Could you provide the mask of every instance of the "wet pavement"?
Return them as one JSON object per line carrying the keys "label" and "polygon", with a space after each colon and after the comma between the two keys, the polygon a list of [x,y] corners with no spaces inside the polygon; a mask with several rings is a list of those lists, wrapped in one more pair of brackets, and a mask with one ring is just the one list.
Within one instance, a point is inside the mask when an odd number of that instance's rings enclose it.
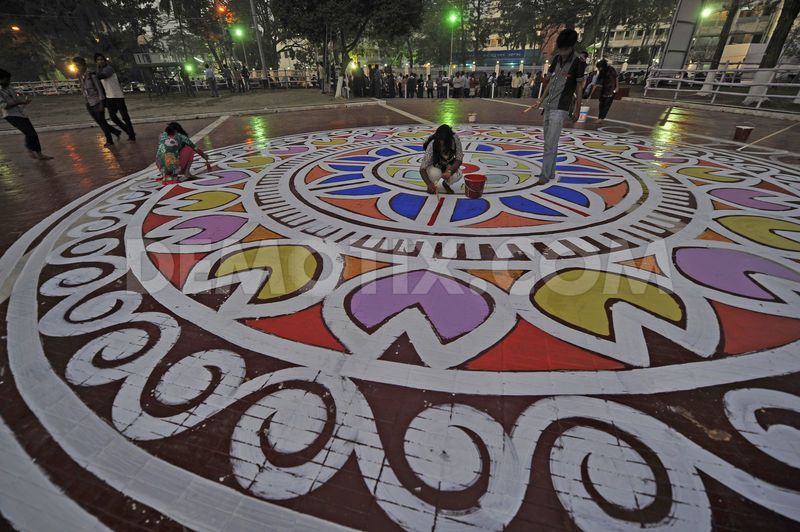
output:
{"label": "wet pavement", "polygon": [[[616,101],[609,120],[565,128],[560,143],[557,183],[535,187],[543,146],[539,113],[521,114],[520,101],[395,101],[382,106],[186,121],[184,127],[212,157],[212,172],[197,164],[198,179],[163,188],[150,166],[160,125],[140,125],[137,140],[105,151],[96,129],[41,133],[42,145],[56,160],[41,162],[26,159],[20,136],[0,136],[0,169],[3,233],[0,237],[0,395],[0,510],[11,526],[26,529],[318,529],[597,530],[670,527],[682,530],[793,530],[800,519],[800,480],[787,472],[800,467],[800,361],[800,169],[789,147],[800,145],[800,130],[788,121],[747,117],[756,126],[751,141],[790,128],[747,149],[728,141],[743,117]],[[421,143],[441,121],[455,126],[465,148],[464,173],[487,176],[482,199],[446,194],[427,195],[418,171]]]}

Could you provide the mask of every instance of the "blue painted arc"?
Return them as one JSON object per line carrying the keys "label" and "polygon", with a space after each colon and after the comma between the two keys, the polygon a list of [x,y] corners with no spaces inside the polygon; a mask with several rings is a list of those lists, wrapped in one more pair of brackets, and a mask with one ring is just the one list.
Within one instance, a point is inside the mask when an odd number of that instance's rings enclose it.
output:
{"label": "blue painted arc", "polygon": [[588,207],[590,204],[588,197],[576,190],[570,188],[554,185],[543,190],[544,193],[548,194],[581,206]]}
{"label": "blue painted arc", "polygon": [[426,197],[414,194],[404,193],[398,193],[389,202],[391,209],[402,216],[412,220],[415,220],[421,211],[428,197]]}
{"label": "blue painted arc", "polygon": [[320,182],[320,184],[324,184],[341,182],[355,180],[364,178],[363,174],[357,173],[359,174],[347,174],[339,175],[332,177],[330,177]]}
{"label": "blue painted arc", "polygon": [[470,199],[460,198],[457,201],[450,220],[452,223],[477,217],[488,211],[490,205],[488,201],[484,199]]}
{"label": "blue painted arc", "polygon": [[329,192],[329,194],[334,195],[357,196],[363,196],[380,194],[388,191],[390,189],[377,185],[369,185],[346,189]]}
{"label": "blue painted arc", "polygon": [[604,182],[609,180],[606,178],[602,178],[596,177],[592,178],[588,177],[580,177],[560,176],[558,181],[562,183],[575,184],[595,184]]}
{"label": "blue painted arc", "polygon": [[333,164],[328,165],[333,169],[338,171],[353,172],[358,172],[364,169],[364,165],[353,165]]}
{"label": "blue painted arc", "polygon": [[509,196],[511,197],[501,198],[501,202],[508,207],[515,210],[531,214],[563,217],[564,214],[526,198],[519,196]]}

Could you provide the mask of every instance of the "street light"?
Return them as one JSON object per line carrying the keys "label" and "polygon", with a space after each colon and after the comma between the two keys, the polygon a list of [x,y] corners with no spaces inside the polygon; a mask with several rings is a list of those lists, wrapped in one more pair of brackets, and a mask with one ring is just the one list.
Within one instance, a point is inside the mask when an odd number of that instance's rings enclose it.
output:
{"label": "street light", "polygon": [[78,70],[76,65],[73,63],[69,63],[67,66],[67,70],[72,74],[76,74]]}
{"label": "street light", "polygon": [[21,30],[21,28],[17,25],[11,25],[11,30],[15,32],[20,32]]}
{"label": "street light", "polygon": [[244,41],[245,32],[243,28],[238,26],[232,28],[233,35],[236,39],[240,41],[243,50],[244,60],[245,66],[249,68]]}
{"label": "street light", "polygon": [[710,7],[706,7],[702,9],[701,14],[701,18],[708,18],[714,11],[714,9]]}
{"label": "street light", "polygon": [[450,57],[449,64],[449,71],[448,76],[452,78],[453,54],[453,45],[454,31],[455,27],[459,20],[459,14],[457,11],[453,11],[448,14],[447,20],[451,27]]}

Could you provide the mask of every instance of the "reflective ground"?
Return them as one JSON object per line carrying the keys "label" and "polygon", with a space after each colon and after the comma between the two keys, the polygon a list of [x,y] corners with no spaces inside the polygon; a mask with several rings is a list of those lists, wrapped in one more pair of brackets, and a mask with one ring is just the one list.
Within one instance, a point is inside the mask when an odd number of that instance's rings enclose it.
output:
{"label": "reflective ground", "polygon": [[[20,136],[3,136],[0,151],[4,226],[0,242],[1,394],[0,508],[9,525],[27,529],[250,529],[279,528],[596,530],[669,527],[690,530],[795,529],[800,518],[800,482],[786,472],[800,467],[800,385],[800,179],[797,122],[616,101],[609,120],[565,128],[557,162],[559,182],[536,187],[542,148],[541,116],[521,113],[523,101],[408,101],[358,108],[186,121],[183,125],[211,155],[212,171],[196,165],[199,179],[164,188],[151,166],[160,125],[139,125],[138,140],[105,151],[95,129],[41,133],[50,162],[26,160]],[[465,147],[464,172],[487,176],[483,197],[427,193],[418,171],[422,141],[442,122],[454,125]],[[728,141],[745,120],[755,127],[748,145]]]}

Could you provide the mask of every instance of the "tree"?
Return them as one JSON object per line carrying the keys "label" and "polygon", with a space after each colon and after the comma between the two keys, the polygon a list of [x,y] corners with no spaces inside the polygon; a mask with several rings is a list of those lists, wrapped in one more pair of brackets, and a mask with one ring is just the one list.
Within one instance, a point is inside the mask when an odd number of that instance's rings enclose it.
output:
{"label": "tree", "polygon": [[[780,58],[783,47],[789,35],[792,26],[800,11],[800,0],[784,0],[781,12],[760,64],[760,69],[774,69]],[[764,100],[768,88],[764,85],[755,85],[750,88],[747,98],[742,102],[746,105]],[[772,78],[772,73],[768,71],[761,71],[756,73],[753,83],[768,83]]]}
{"label": "tree", "polygon": [[790,33],[792,26],[800,11],[800,0],[784,0],[781,12],[760,64],[760,68],[774,68],[777,64],[780,58],[783,47]]}
{"label": "tree", "polygon": [[[423,9],[423,0],[412,0],[401,3],[391,0],[293,0],[289,2],[276,2],[274,13],[276,20],[290,31],[315,44],[323,44],[330,39],[333,55],[338,62],[340,75],[345,75],[351,53],[367,33],[383,35],[387,40],[395,36],[404,36],[420,26]],[[336,94],[340,94],[341,76]]]}
{"label": "tree", "polygon": [[473,46],[474,60],[477,60],[480,51],[486,44],[492,32],[489,16],[493,11],[497,9],[498,0],[469,0],[466,4],[467,12],[461,15],[463,20],[465,14],[467,21],[466,26],[469,32],[469,36]]}
{"label": "tree", "polygon": [[731,0],[731,1],[727,9],[726,17],[718,39],[716,48],[711,60],[710,69],[714,70],[718,68],[722,56],[729,37],[733,22],[740,7],[742,0]]}
{"label": "tree", "polygon": [[[156,5],[144,0],[4,0],[0,22],[0,47],[3,51],[4,68],[12,71],[18,80],[65,76],[66,65],[74,55],[83,55],[89,57],[96,51],[112,54],[118,64],[131,63],[132,53],[136,48],[136,37],[147,29],[152,34],[161,35]],[[13,33],[8,29],[13,24],[19,25],[21,31]]]}

